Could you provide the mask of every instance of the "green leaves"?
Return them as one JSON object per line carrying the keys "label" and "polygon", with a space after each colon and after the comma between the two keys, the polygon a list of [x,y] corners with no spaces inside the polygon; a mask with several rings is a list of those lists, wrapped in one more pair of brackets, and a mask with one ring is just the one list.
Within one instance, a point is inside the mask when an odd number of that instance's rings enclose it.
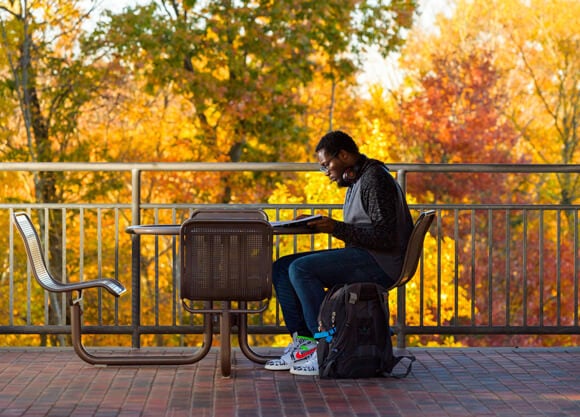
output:
{"label": "green leaves", "polygon": [[[152,93],[163,86],[170,86],[176,94],[189,98],[196,111],[196,121],[203,131],[215,160],[244,160],[251,155],[243,151],[250,141],[258,140],[267,149],[274,147],[279,155],[301,157],[292,149],[294,140],[301,140],[306,134],[299,116],[303,109],[298,92],[312,81],[317,72],[332,74],[332,79],[347,80],[358,68],[357,54],[364,52],[356,43],[362,40],[379,44],[396,45],[400,40],[401,30],[395,17],[414,10],[414,1],[400,1],[392,3],[331,0],[323,2],[303,1],[243,1],[213,0],[200,5],[193,1],[178,3],[172,8],[138,8],[112,17],[107,27],[101,26],[92,43],[94,53],[98,53],[98,45],[104,45],[126,68],[133,67],[147,79],[148,90]],[[266,150],[261,156],[254,145],[251,156],[259,160],[275,158],[275,153]],[[282,142],[277,139],[280,132],[296,132],[296,136]]]}

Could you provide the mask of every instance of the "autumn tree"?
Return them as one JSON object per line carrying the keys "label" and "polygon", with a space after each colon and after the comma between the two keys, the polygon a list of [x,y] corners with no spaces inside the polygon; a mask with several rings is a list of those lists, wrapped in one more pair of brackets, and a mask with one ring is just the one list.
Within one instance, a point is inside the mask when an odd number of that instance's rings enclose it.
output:
{"label": "autumn tree", "polygon": [[[377,44],[385,54],[402,44],[402,31],[411,25],[415,4],[414,0],[372,1],[279,1],[275,2],[216,0],[203,3],[163,0],[146,6],[127,9],[119,15],[109,15],[110,21],[103,23],[93,36],[92,49],[94,54],[106,52],[105,57],[144,77],[151,92],[169,85],[175,93],[188,99],[194,112],[190,121],[192,128],[189,140],[200,161],[291,161],[304,160],[306,155],[303,149],[310,133],[300,119],[306,108],[301,100],[301,92],[319,73],[331,81],[331,86],[349,77],[360,68],[360,58],[366,47]],[[240,192],[235,190],[228,176],[224,176],[221,202],[240,201]]]}
{"label": "autumn tree", "polygon": [[[408,148],[409,159],[427,162],[471,162],[510,163],[533,162],[571,163],[576,161],[577,147],[578,60],[577,35],[569,29],[580,16],[577,2],[559,1],[473,1],[456,1],[453,15],[439,17],[436,30],[429,33],[412,33],[403,52],[402,64],[409,77],[397,95],[401,117],[395,120],[399,136]],[[443,233],[461,242],[460,263],[466,265],[470,251],[477,253],[478,262],[463,271],[458,281],[470,286],[469,275],[477,278],[474,302],[479,311],[478,319],[488,314],[494,323],[522,318],[522,303],[531,303],[524,308],[554,320],[560,308],[570,312],[574,307],[570,300],[545,312],[534,311],[541,296],[557,292],[558,282],[542,278],[540,264],[545,257],[559,256],[560,270],[555,272],[569,283],[573,276],[573,214],[567,210],[569,228],[560,228],[561,220],[524,220],[523,214],[496,211],[490,218],[484,212],[458,217],[458,231],[454,231],[453,218],[441,220]],[[556,181],[529,177],[522,179],[515,176],[483,176],[470,174],[468,179],[444,174],[424,181],[409,180],[410,191],[438,202],[530,202],[547,201],[568,204],[575,200],[577,176],[565,174],[556,176]],[[561,232],[561,245],[555,248],[546,236],[554,236]],[[539,337],[519,339],[521,344],[538,343]],[[498,338],[484,338],[476,343],[497,343]],[[486,248],[492,248],[494,256],[486,260]],[[552,339],[544,338],[541,343],[552,343]],[[488,304],[492,310],[481,311]]]}
{"label": "autumn tree", "polygon": [[[90,15],[82,12],[79,1],[29,1],[5,0],[0,2],[0,88],[2,105],[0,109],[2,144],[0,148],[0,160],[40,162],[90,161],[90,153],[95,145],[77,136],[78,121],[83,107],[93,98],[100,85],[100,70],[84,61],[79,52],[79,38],[82,33],[82,24]],[[42,203],[61,203],[93,198],[95,194],[107,189],[116,184],[115,180],[97,175],[76,174],[53,172],[35,172],[30,184],[26,174],[18,178],[21,187],[12,187],[11,197]],[[51,260],[61,260],[64,250],[59,232],[64,220],[56,214],[51,220],[48,243]],[[56,323],[61,321],[61,317],[67,311],[61,311],[57,299],[52,294],[51,313]],[[60,262],[54,262],[53,273],[59,277],[65,275]],[[45,218],[39,215],[38,220],[43,226]],[[30,194],[22,193],[29,187]]]}
{"label": "autumn tree", "polygon": [[[580,2],[568,0],[496,1],[487,2],[481,1],[458,2],[457,9],[465,9],[461,14],[469,19],[471,37],[487,38],[487,44],[492,47],[496,56],[496,66],[504,71],[506,91],[510,100],[508,115],[527,145],[526,150],[537,163],[567,164],[578,163],[580,159],[578,124],[580,112],[580,37],[575,28],[580,17]],[[542,189],[542,194],[562,204],[570,204],[578,199],[580,191],[577,175],[559,174]]]}
{"label": "autumn tree", "polygon": [[[436,32],[421,34],[407,44],[410,58],[404,66],[426,70],[429,66],[431,51],[452,51],[464,53],[474,53],[481,50],[488,51],[491,65],[500,75],[498,86],[505,96],[502,114],[508,119],[520,138],[516,152],[525,153],[528,160],[535,163],[568,164],[579,162],[578,136],[578,122],[580,106],[580,40],[576,31],[572,30],[580,16],[580,2],[568,0],[510,0],[506,1],[456,0],[454,4],[454,13],[449,16],[438,16]],[[580,183],[576,175],[558,174],[552,178],[538,181],[537,198],[548,202],[573,203],[578,197]],[[419,43],[423,47],[422,51],[414,50]]]}
{"label": "autumn tree", "polygon": [[[398,96],[399,117],[396,121],[396,133],[403,143],[409,161],[429,163],[521,163],[527,160],[513,151],[517,148],[518,134],[504,114],[507,98],[498,83],[501,75],[493,66],[491,54],[483,51],[467,53],[445,52],[431,56],[431,66],[420,73],[418,90],[408,96],[402,95]],[[475,197],[481,202],[497,202],[503,200],[512,201],[512,186],[503,177],[496,188],[484,187],[490,180],[490,174],[473,174],[465,175],[438,174],[431,176],[410,176],[408,183],[410,192],[416,195],[423,195],[433,202],[466,202]],[[470,192],[476,190],[476,197]]]}

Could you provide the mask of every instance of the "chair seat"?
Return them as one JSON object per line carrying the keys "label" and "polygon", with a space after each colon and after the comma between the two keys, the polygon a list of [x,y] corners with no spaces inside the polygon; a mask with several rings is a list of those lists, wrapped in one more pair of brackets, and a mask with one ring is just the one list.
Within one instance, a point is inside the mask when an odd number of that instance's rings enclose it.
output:
{"label": "chair seat", "polygon": [[83,289],[98,288],[103,288],[117,298],[126,292],[126,288],[117,280],[109,278],[99,278],[78,282],[63,283],[52,276],[47,266],[40,243],[40,239],[27,213],[19,212],[13,215],[14,222],[23,240],[29,263],[33,274],[39,284],[47,291],[59,293],[71,293],[75,291],[79,292],[79,297],[75,299],[70,298],[70,324],[73,347],[77,355],[86,362],[95,365],[170,365],[191,364],[197,362],[207,355],[211,347],[211,335],[212,329],[210,320],[204,319],[204,341],[202,346],[192,354],[186,355],[100,355],[96,355],[87,351],[82,343],[82,310],[81,305],[82,293]]}
{"label": "chair seat", "polygon": [[57,282],[47,283],[44,281],[45,285],[42,286],[49,291],[60,292],[81,291],[81,290],[93,288],[104,288],[111,294],[118,297],[125,293],[127,290],[119,281],[109,278],[98,278],[86,281],[65,283]]}
{"label": "chair seat", "polygon": [[55,292],[64,292],[81,291],[85,289],[100,287],[105,289],[114,296],[118,297],[126,292],[126,288],[117,280],[109,278],[99,278],[85,281],[65,283],[55,279],[48,270],[41,248],[39,237],[28,215],[24,212],[14,213],[15,223],[24,243],[33,274],[41,286],[48,291]]}

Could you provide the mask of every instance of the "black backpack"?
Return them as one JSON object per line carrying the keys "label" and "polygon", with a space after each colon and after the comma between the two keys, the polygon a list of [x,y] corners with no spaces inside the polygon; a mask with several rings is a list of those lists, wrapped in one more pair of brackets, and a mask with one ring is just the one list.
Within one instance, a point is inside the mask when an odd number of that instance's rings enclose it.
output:
{"label": "black backpack", "polygon": [[[363,378],[383,376],[406,377],[411,370],[412,363],[415,359],[413,355],[394,356],[389,324],[388,293],[382,286],[372,283],[355,283],[336,286],[329,290],[320,308],[318,319],[319,323],[319,332],[315,336],[318,341],[317,353],[319,368],[319,377],[324,378]],[[404,358],[409,359],[406,371],[401,374],[394,374],[392,369]]]}

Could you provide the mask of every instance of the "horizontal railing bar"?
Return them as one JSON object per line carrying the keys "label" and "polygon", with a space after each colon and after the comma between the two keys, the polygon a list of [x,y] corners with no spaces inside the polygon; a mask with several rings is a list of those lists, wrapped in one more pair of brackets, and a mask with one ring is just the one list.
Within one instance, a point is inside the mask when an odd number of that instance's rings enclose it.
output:
{"label": "horizontal railing bar", "polygon": [[[511,327],[497,326],[492,327],[484,326],[475,326],[471,327],[440,325],[442,326],[427,326],[421,327],[409,326],[405,326],[404,331],[404,335],[434,335],[438,334],[445,335],[576,335],[580,334],[580,329],[576,326],[509,326]],[[393,325],[395,333],[399,330]]]}
{"label": "horizontal railing bar", "polygon": [[[2,162],[0,166],[0,171],[28,171],[32,172],[69,171],[124,171],[129,172],[134,170],[145,171],[255,171],[296,172],[319,171],[319,163],[299,162],[198,162],[125,163],[105,162],[79,163],[71,162]],[[392,171],[419,172],[463,172],[470,173],[479,172],[502,173],[580,173],[580,164],[425,164],[403,163],[386,163]]]}
{"label": "horizontal railing bar", "polygon": [[112,209],[130,209],[132,204],[112,203],[0,203],[0,209],[13,209],[17,210],[36,209],[85,209],[89,208]]}
{"label": "horizontal railing bar", "polygon": [[34,172],[67,171],[108,172],[112,171],[119,172],[128,172],[136,170],[141,171],[205,171],[209,172],[216,171],[263,171],[284,172],[317,171],[320,165],[313,163],[269,163],[257,162],[223,163],[215,162],[151,163],[83,163],[57,162],[53,163],[49,162],[26,162],[22,163],[14,162],[0,163],[0,171],[27,171]]}
{"label": "horizontal railing bar", "polygon": [[[537,335],[572,335],[579,334],[579,329],[575,326],[492,326],[452,326],[448,325],[434,326],[413,326],[405,325],[404,330],[404,335]],[[177,334],[200,335],[204,332],[203,326],[199,325],[164,326],[142,325],[139,328],[139,335],[173,335]],[[0,326],[0,334],[65,334],[70,333],[70,326],[58,326],[48,325],[46,326],[26,326],[18,327]],[[106,325],[89,325],[83,327],[83,334],[131,335],[133,331],[132,326]],[[261,326],[248,326],[248,333],[255,335],[264,335],[287,334],[285,326],[263,325]],[[401,332],[401,328],[396,325],[391,325],[394,334]],[[219,333],[219,326],[215,327],[214,333]],[[233,334],[237,327],[233,326]]]}
{"label": "horizontal railing bar", "polygon": [[[306,203],[294,204],[248,203],[233,204],[227,203],[140,203],[140,209],[186,209],[206,207],[210,206],[214,208],[256,208],[285,210],[301,208],[308,209],[338,209],[342,208],[342,204],[310,204]],[[409,208],[417,210],[428,210],[432,209],[443,210],[459,210],[463,211],[474,210],[500,209],[521,210],[556,210],[560,211],[573,210],[580,210],[580,204],[512,204],[501,203],[479,204],[427,204],[421,203],[419,204],[409,204]],[[0,203],[0,209],[16,209],[20,210],[31,209],[88,209],[92,208],[109,209],[130,209],[132,204],[114,203]]]}
{"label": "horizontal railing bar", "polygon": [[[559,211],[576,210],[580,210],[580,205],[529,204],[422,204],[409,204],[409,208],[413,210],[428,210],[432,209],[443,210],[453,210],[458,209],[462,211],[497,209],[498,210],[507,209],[519,211],[522,210],[531,210],[529,211],[542,210]],[[165,204],[143,203],[139,206],[143,209],[192,209],[210,206],[214,208],[254,208],[286,210],[294,209],[298,208],[303,209],[342,209],[342,204],[237,204],[205,204],[201,203],[191,204]]]}

